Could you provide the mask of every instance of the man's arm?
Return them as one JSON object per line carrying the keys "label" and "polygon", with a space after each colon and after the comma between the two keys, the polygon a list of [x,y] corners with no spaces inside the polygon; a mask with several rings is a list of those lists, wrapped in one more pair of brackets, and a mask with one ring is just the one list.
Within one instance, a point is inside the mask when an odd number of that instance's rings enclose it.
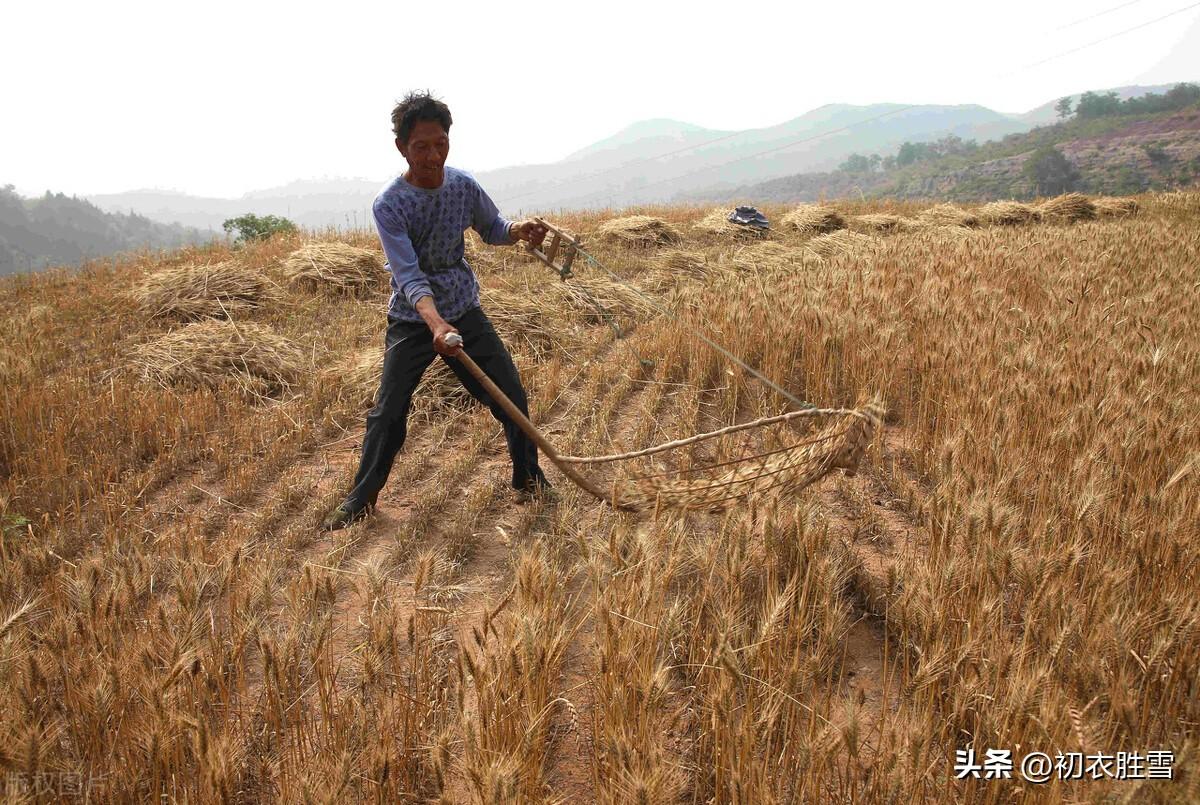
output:
{"label": "man's arm", "polygon": [[377,203],[373,205],[373,215],[378,233],[392,274],[400,291],[423,319],[432,333],[435,351],[445,355],[456,355],[460,348],[451,348],[445,345],[444,338],[449,332],[458,332],[441,317],[437,310],[429,281],[419,267],[419,262],[403,221],[384,205]]}
{"label": "man's arm", "polygon": [[420,268],[417,256],[408,234],[406,223],[385,205],[377,201],[372,208],[373,216],[384,252],[398,288],[412,306],[416,307],[418,300],[425,296],[432,297],[432,290],[427,278]]}
{"label": "man's arm", "polygon": [[437,310],[433,296],[429,295],[419,299],[415,307],[417,311],[429,328],[433,336],[433,345],[436,352],[449,356],[456,356],[462,347],[451,347],[447,346],[444,339],[447,334],[460,332],[454,326],[445,321]]}
{"label": "man's arm", "polygon": [[476,198],[472,226],[486,243],[493,245],[509,245],[523,240],[532,242],[536,245],[540,245],[546,234],[546,228],[530,220],[515,222],[508,221],[501,216],[496,206],[478,182],[474,182],[476,190]]}

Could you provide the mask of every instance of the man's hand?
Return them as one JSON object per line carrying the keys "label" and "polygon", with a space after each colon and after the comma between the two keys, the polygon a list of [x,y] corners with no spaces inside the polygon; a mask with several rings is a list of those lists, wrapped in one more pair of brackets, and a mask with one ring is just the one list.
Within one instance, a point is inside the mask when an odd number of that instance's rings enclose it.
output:
{"label": "man's hand", "polygon": [[459,332],[456,328],[443,320],[438,324],[431,328],[433,335],[433,344],[435,351],[442,355],[453,357],[457,356],[461,351],[461,346],[451,347],[446,344],[445,337],[450,334]]}
{"label": "man's hand", "polygon": [[526,220],[512,224],[510,231],[510,236],[514,243],[524,240],[530,243],[534,246],[540,248],[548,231],[545,226],[533,220]]}

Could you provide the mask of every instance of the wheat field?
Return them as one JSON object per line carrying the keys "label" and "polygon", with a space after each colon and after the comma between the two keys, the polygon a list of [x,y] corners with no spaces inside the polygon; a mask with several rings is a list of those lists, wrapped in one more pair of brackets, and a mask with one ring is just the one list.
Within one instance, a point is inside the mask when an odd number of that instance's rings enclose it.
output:
{"label": "wheat field", "polygon": [[[287,283],[285,259],[305,243],[337,240],[379,253],[373,232],[304,232],[235,250],[223,244],[2,280],[0,293],[0,769],[5,801],[619,803],[1200,801],[1200,413],[1200,192],[1138,196],[1137,213],[992,226],[917,224],[838,238],[778,227],[762,242],[708,226],[709,209],[660,207],[554,217],[629,285],[620,287],[582,259],[567,284],[517,249],[468,244],[489,313],[515,354],[537,423],[563,453],[590,455],[629,450],[785,410],[784,402],[693,336],[703,330],[802,399],[832,408],[879,394],[889,412],[856,477],[833,474],[802,492],[751,500],[723,514],[613,511],[550,471],[562,500],[522,505],[511,497],[502,431],[486,410],[449,396],[453,384],[429,382],[374,518],[330,535],[316,526],[349,489],[374,380],[361,358],[382,346],[387,277],[356,295]],[[230,262],[259,274],[272,298],[227,312],[243,346],[211,375],[139,369],[139,356],[184,332],[179,321],[146,315],[129,294],[162,272]],[[1062,753],[1171,752],[1172,779],[1006,779],[957,779],[956,752]],[[674,247],[591,237],[612,217],[651,215],[683,234]],[[878,215],[917,223],[926,204],[833,203],[842,220]],[[250,351],[255,333],[269,333],[276,352]],[[288,361],[252,371],[248,357]],[[773,223],[793,210],[767,206]],[[730,449],[763,449],[752,437]]]}

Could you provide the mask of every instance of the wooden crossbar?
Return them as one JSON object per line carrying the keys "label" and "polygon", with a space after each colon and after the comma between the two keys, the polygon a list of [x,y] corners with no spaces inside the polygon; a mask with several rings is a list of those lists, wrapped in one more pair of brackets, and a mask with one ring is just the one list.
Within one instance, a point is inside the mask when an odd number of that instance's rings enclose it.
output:
{"label": "wooden crossbar", "polygon": [[[549,247],[540,249],[531,243],[526,243],[526,249],[549,267],[558,273],[561,279],[566,280],[572,276],[571,268],[578,249],[581,245],[578,239],[540,218],[536,216],[533,220],[546,228],[551,236]],[[559,260],[560,250],[563,254]]]}

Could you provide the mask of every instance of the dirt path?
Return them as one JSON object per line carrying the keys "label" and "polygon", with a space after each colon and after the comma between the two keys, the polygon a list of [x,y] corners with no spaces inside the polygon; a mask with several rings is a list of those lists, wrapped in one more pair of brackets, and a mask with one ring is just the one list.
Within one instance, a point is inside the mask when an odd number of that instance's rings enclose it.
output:
{"label": "dirt path", "polygon": [[896,498],[883,478],[888,467],[903,475],[903,482],[911,489],[921,486],[904,459],[907,453],[902,431],[888,426],[876,443],[879,452],[872,451],[870,467],[865,462],[859,474],[849,478],[837,473],[820,483],[817,495],[831,532],[840,538],[858,564],[852,581],[855,622],[848,634],[837,700],[832,708],[836,720],[844,724],[852,710],[864,730],[864,746],[871,752],[895,706],[903,671],[896,660],[897,648],[886,632],[881,606],[884,593],[903,553],[924,550],[916,539],[916,525],[903,500]]}

